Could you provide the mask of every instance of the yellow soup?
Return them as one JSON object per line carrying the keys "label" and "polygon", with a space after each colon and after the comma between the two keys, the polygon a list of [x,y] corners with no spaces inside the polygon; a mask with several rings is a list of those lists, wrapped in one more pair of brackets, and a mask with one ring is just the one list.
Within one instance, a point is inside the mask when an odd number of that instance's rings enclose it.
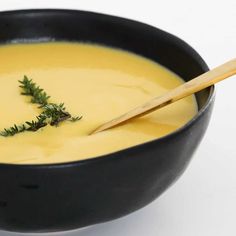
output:
{"label": "yellow soup", "polygon": [[34,132],[23,132],[10,137],[0,137],[0,163],[34,164],[49,163],[59,163],[80,160],[99,156],[110,153],[152,140],[168,134],[181,127],[197,113],[197,107],[194,95],[166,107],[149,115],[113,129],[92,135],[87,134],[103,123],[141,104],[154,97],[158,96],[179,85],[184,82],[177,75],[157,64],[140,56],[120,50],[95,45],[74,43],[41,43],[39,44],[20,44],[0,46],[0,106],[1,110],[0,129],[8,128],[15,124],[19,125],[32,120],[41,113],[41,109],[35,104],[30,103],[30,97],[21,95],[22,91],[19,87],[19,82],[25,74],[46,91],[50,98],[50,102],[55,103],[63,102],[70,113],[75,116],[82,115],[82,119],[76,122],[64,121],[57,127],[48,125]]}

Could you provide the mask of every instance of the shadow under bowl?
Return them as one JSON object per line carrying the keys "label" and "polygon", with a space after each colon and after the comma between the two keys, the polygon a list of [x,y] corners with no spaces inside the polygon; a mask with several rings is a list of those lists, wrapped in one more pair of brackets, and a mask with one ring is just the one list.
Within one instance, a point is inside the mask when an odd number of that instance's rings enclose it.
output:
{"label": "shadow under bowl", "polygon": [[[155,199],[169,187],[183,173],[202,138],[208,125],[214,101],[214,87],[210,87],[196,94],[199,109],[198,113],[193,119],[180,129],[162,138],[143,144],[96,158],[80,161],[60,164],[28,165],[0,164],[0,229],[12,231],[27,232],[38,232],[61,231],[83,227],[115,219],[130,213],[146,205]],[[1,44],[18,42],[63,41],[78,41],[95,43],[122,49],[133,52],[153,60],[170,69],[187,81],[208,70],[207,65],[195,50],[178,38],[161,30],[145,24],[122,18],[89,12],[82,11],[43,9],[45,10],[25,10],[5,12],[0,12],[0,26],[1,30],[0,39]]]}

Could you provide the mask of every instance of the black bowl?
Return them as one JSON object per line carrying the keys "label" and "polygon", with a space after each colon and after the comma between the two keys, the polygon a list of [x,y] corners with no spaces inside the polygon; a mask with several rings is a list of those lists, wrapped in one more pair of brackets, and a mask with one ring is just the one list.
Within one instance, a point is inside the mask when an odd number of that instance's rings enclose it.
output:
{"label": "black bowl", "polygon": [[[198,114],[182,128],[162,138],[120,151],[92,159],[61,164],[27,165],[0,164],[0,229],[12,231],[33,232],[62,231],[86,226],[111,220],[128,214],[148,204],[160,195],[183,173],[202,138],[208,125],[214,100],[214,86],[196,94],[199,110]],[[187,44],[173,35],[148,25],[134,21],[117,17],[88,12],[67,10],[21,10],[21,11],[0,12],[0,43],[4,43],[44,41],[85,41],[124,49],[142,55],[155,61],[175,72],[187,81],[209,69],[201,57]]]}

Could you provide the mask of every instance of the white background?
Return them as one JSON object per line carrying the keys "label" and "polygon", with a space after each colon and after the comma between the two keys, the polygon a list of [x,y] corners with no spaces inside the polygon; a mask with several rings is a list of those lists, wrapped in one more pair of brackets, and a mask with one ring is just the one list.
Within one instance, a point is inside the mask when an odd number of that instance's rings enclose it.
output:
{"label": "white background", "polygon": [[[217,91],[216,102],[211,122],[206,135],[187,170],[178,182],[153,203],[135,213],[115,221],[72,232],[62,233],[54,235],[83,236],[236,236],[236,103],[236,76],[217,85]],[[195,48],[206,61],[211,68],[215,67],[229,59],[236,57],[236,0],[230,0],[180,0],[176,1],[172,0],[121,0],[117,1],[107,0],[39,0],[14,0],[0,0],[0,10],[31,8],[66,8],[81,9],[117,15],[130,18],[150,24],[168,31],[182,38]],[[0,232],[0,236],[13,235],[10,233]]]}

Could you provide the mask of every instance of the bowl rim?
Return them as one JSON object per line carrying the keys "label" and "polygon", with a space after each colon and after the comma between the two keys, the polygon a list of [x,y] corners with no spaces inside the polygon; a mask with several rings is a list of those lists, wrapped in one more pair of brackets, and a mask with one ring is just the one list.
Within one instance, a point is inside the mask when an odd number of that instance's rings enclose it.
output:
{"label": "bowl rim", "polygon": [[[14,167],[26,169],[37,168],[35,169],[48,168],[61,168],[73,166],[79,166],[87,164],[95,163],[107,160],[107,159],[111,160],[115,158],[127,158],[128,154],[135,151],[137,152],[146,146],[152,145],[158,142],[162,142],[171,138],[187,129],[201,117],[213,102],[215,98],[215,86],[213,85],[205,89],[209,89],[209,94],[207,100],[200,110],[186,123],[184,125],[172,132],[159,138],[139,144],[123,149],[106,154],[85,159],[79,160],[70,161],[66,162],[34,164],[24,164],[4,163],[0,163],[0,167]],[[139,24],[144,27],[148,27],[153,30],[157,30],[161,33],[172,38],[172,40],[176,40],[180,44],[184,46],[189,52],[189,54],[193,55],[205,71],[210,70],[206,63],[196,50],[186,42],[180,38],[170,33],[149,24],[141,22],[140,21],[114,15],[103,13],[91,11],[60,8],[46,8],[34,9],[28,8],[30,9],[8,10],[0,11],[0,16],[9,16],[19,14],[51,13],[89,14],[100,17],[103,17],[125,21],[135,24]],[[153,60],[151,59],[147,57],[147,59]]]}

